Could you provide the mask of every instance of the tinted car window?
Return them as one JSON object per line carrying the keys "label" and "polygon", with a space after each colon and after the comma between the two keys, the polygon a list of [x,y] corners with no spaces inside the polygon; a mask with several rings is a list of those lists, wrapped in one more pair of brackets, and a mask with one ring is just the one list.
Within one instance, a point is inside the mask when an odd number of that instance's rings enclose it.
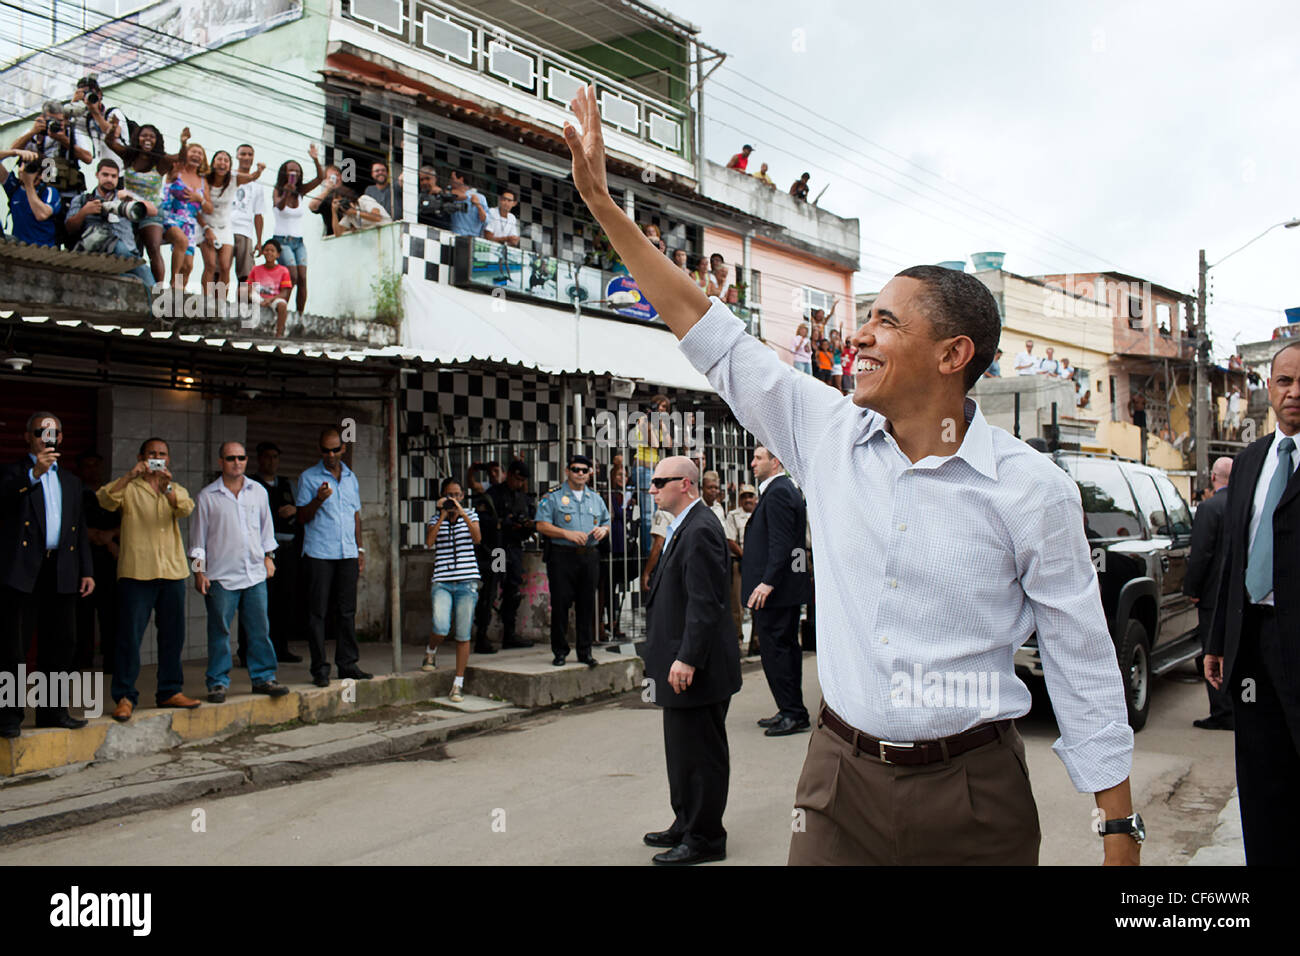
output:
{"label": "tinted car window", "polygon": [[1085,530],[1089,538],[1143,537],[1142,523],[1137,514],[1132,495],[1118,465],[1112,461],[1084,458],[1063,458],[1059,461],[1071,475],[1079,486],[1085,514]]}
{"label": "tinted car window", "polygon": [[1190,535],[1192,528],[1192,519],[1188,508],[1177,489],[1165,475],[1154,475],[1154,479],[1172,524],[1172,532],[1177,535]]}
{"label": "tinted car window", "polygon": [[1148,527],[1153,534],[1167,536],[1172,533],[1168,526],[1169,522],[1164,507],[1151,476],[1145,473],[1134,472],[1130,475],[1134,493],[1141,513],[1148,523]]}

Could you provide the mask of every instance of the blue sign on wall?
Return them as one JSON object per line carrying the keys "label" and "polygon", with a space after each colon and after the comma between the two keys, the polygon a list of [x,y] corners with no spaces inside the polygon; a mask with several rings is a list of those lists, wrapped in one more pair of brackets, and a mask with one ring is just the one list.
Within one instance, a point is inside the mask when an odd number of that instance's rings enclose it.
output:
{"label": "blue sign on wall", "polygon": [[619,275],[610,280],[606,287],[606,303],[607,307],[622,315],[649,321],[657,318],[657,312],[653,306],[644,296],[631,275]]}

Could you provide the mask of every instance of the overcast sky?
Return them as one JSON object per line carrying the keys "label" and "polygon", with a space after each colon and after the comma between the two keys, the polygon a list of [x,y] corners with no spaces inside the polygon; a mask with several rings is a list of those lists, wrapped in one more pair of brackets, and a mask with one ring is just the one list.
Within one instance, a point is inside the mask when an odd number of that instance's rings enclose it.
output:
{"label": "overcast sky", "polygon": [[[962,258],[979,249],[1006,251],[1006,269],[1023,274],[1115,269],[1194,293],[1198,247],[1214,263],[1273,224],[1300,215],[1300,133],[1297,65],[1300,7],[1286,2],[994,2],[980,5],[952,0],[900,3],[803,0],[799,3],[660,0],[660,4],[702,28],[701,38],[729,55],[706,85],[706,155],[722,163],[746,141],[756,146],[750,169],[763,160],[784,190],[805,169],[812,172],[812,195],[830,184],[820,204],[835,214],[860,217],[863,255],[858,291],[873,289],[905,264]],[[1230,352],[1232,340],[1257,341],[1286,320],[1280,309],[1299,305],[1300,229],[1278,229],[1210,273],[1214,297],[1208,311],[1217,354]],[[757,88],[756,81],[803,105],[796,105]]]}

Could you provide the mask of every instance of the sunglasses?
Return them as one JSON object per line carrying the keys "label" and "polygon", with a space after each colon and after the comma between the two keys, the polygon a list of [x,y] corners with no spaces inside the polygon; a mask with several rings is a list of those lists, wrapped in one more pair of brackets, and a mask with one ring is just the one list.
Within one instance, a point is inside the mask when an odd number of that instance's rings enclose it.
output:
{"label": "sunglasses", "polygon": [[343,450],[343,446],[341,445],[330,448],[321,446],[322,453],[329,454],[340,454]]}
{"label": "sunglasses", "polygon": [[[43,429],[39,429],[32,432],[33,437],[39,438],[43,438],[47,431]],[[54,429],[54,434],[62,436],[62,429]]]}
{"label": "sunglasses", "polygon": [[223,460],[226,462],[247,461],[247,455],[226,455]]}
{"label": "sunglasses", "polygon": [[672,476],[668,477],[655,477],[651,479],[652,485],[658,489],[662,489],[670,483],[675,481],[684,480],[684,476]]}
{"label": "sunglasses", "polygon": [[575,474],[579,474],[580,475],[589,473],[589,469],[587,467],[579,466],[572,466],[569,470]]}

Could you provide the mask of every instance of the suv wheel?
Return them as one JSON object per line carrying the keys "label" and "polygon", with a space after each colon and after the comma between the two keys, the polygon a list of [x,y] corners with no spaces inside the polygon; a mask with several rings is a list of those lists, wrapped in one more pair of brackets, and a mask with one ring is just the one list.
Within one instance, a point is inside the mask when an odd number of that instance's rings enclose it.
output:
{"label": "suv wheel", "polygon": [[1117,657],[1124,685],[1129,724],[1135,732],[1142,729],[1148,717],[1152,676],[1150,666],[1150,643],[1144,625],[1139,620],[1130,620],[1117,650]]}

